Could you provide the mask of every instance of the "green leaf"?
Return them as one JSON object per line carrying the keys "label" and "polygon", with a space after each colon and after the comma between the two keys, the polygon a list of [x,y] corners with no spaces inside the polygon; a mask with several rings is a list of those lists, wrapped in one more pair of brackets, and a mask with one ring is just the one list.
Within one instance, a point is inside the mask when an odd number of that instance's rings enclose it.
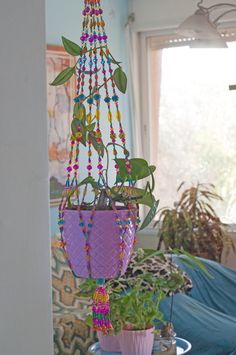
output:
{"label": "green leaf", "polygon": [[153,205],[149,211],[139,230],[143,230],[145,228],[149,225],[156,215],[158,206],[159,204],[159,200],[155,201],[154,201]]}
{"label": "green leaf", "polygon": [[89,315],[87,316],[85,321],[88,326],[91,327],[93,326],[93,316],[91,315]]}
{"label": "green leaf", "polygon": [[[148,164],[146,160],[138,158],[133,158],[135,159],[130,159],[131,171],[131,178],[134,182],[135,181],[145,178],[153,174],[153,173],[156,169],[156,167],[154,166],[148,166]],[[126,163],[125,159],[124,159],[119,158],[115,159],[116,163],[119,167],[120,172],[118,176],[118,180],[121,182],[124,182],[128,180],[129,176],[127,172]]]}
{"label": "green leaf", "polygon": [[141,191],[143,192],[143,196],[137,200],[137,201],[138,204],[142,204],[151,208],[152,207],[155,200],[155,199],[154,195],[149,192],[146,192],[146,190],[135,188],[137,191],[141,192]]}
{"label": "green leaf", "polygon": [[88,177],[81,181],[78,186],[79,187],[83,185],[85,185],[90,184],[93,188],[97,188],[97,183],[94,178],[90,176],[91,177]]}
{"label": "green leaf", "polygon": [[96,125],[96,123],[92,123],[92,124],[86,126],[86,128],[88,132],[92,132],[94,129]]}
{"label": "green leaf", "polygon": [[76,138],[76,134],[78,133],[78,127],[80,127],[80,130],[82,134],[82,137],[80,139],[81,143],[86,147],[87,136],[87,132],[85,126],[83,125],[81,120],[79,119],[74,118],[71,123],[71,127],[72,133]]}
{"label": "green leaf", "polygon": [[80,56],[82,53],[82,48],[80,46],[66,38],[62,36],[62,39],[63,45],[65,49],[70,55],[75,56]]}
{"label": "green leaf", "polygon": [[180,256],[178,259],[186,265],[193,269],[195,268],[193,264],[187,259]]}
{"label": "green leaf", "polygon": [[76,103],[74,106],[73,118],[80,119],[78,120],[83,120],[84,124],[87,118],[86,112],[86,108],[85,108],[84,104]]}
{"label": "green leaf", "polygon": [[196,265],[199,269],[205,273],[211,278],[213,278],[213,276],[208,272],[207,268],[204,264],[191,254],[188,252],[184,250],[181,250],[182,254],[188,257],[192,263]]}
{"label": "green leaf", "polygon": [[114,72],[113,76],[114,78],[115,83],[118,89],[123,93],[125,93],[127,88],[127,79],[126,75],[123,71],[121,67],[118,67]]}
{"label": "green leaf", "polygon": [[91,132],[89,132],[88,137],[89,140],[91,140],[92,145],[94,149],[98,152],[100,149],[101,151],[101,155],[103,158],[104,154],[104,144],[102,143],[103,144],[98,144],[95,136],[95,132],[93,131]]}
{"label": "green leaf", "polygon": [[53,86],[58,86],[63,84],[68,81],[75,72],[75,67],[71,68],[71,67],[65,69],[60,73],[58,75],[50,85]]}
{"label": "green leaf", "polygon": [[82,135],[81,139],[81,143],[86,147],[87,141],[87,131],[85,126],[82,122],[81,124],[81,131]]}
{"label": "green leaf", "polygon": [[78,131],[78,127],[81,126],[81,121],[78,119],[74,118],[71,123],[71,127],[72,133],[75,137],[76,135],[76,134]]}
{"label": "green leaf", "polygon": [[153,257],[155,256],[164,257],[164,253],[163,252],[158,250],[159,251],[149,250],[147,248],[148,252],[147,254],[149,254],[143,258],[143,259],[138,262],[138,264],[142,264],[147,260],[148,260]]}
{"label": "green leaf", "polygon": [[124,201],[131,199],[131,200],[135,200],[138,204],[142,204],[147,206],[151,208],[153,205],[154,200],[155,202],[155,196],[143,189],[136,188],[132,188],[132,195],[127,195],[127,194],[124,188],[122,186],[118,191],[117,193],[116,188],[117,187],[113,187],[111,190],[113,195],[113,199],[117,201]]}

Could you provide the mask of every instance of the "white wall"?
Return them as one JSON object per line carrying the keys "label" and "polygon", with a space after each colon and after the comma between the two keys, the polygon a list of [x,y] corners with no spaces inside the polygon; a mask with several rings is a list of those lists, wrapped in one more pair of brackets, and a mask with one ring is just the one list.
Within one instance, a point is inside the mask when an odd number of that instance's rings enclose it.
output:
{"label": "white wall", "polygon": [[50,273],[48,191],[47,136],[45,67],[44,61],[45,53],[45,19],[44,0],[8,0],[1,2],[0,21],[0,41],[1,45],[0,68],[0,172],[0,239],[1,243],[0,254],[0,355],[52,355],[52,339],[50,290]]}
{"label": "white wall", "polygon": [[[170,28],[175,27],[188,16],[192,15],[196,9],[197,0],[134,0],[130,0],[130,12],[134,12],[136,17],[134,26],[138,30],[145,30],[170,27]],[[206,0],[202,3],[205,7],[221,2],[216,0]],[[230,20],[236,20],[236,12],[226,16],[225,19]],[[236,0],[231,0],[230,3],[236,5]]]}

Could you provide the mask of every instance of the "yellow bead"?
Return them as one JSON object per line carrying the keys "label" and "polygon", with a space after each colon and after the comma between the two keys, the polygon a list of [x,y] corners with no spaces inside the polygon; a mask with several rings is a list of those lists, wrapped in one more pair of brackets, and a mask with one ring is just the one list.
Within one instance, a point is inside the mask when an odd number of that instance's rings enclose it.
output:
{"label": "yellow bead", "polygon": [[96,117],[98,121],[100,118],[100,111],[98,110],[96,110]]}
{"label": "yellow bead", "polygon": [[121,117],[120,111],[118,109],[116,115],[118,121],[120,121]]}
{"label": "yellow bead", "polygon": [[87,120],[88,124],[91,124],[92,120],[92,115],[90,112],[87,116]]}
{"label": "yellow bead", "polygon": [[81,132],[77,132],[79,133],[76,133],[75,137],[77,138],[81,138],[82,137],[82,133]]}
{"label": "yellow bead", "polygon": [[111,122],[112,122],[112,114],[109,110],[108,115],[108,121]]}
{"label": "yellow bead", "polygon": [[79,118],[81,121],[84,117],[84,109],[82,108],[80,108],[78,112]]}

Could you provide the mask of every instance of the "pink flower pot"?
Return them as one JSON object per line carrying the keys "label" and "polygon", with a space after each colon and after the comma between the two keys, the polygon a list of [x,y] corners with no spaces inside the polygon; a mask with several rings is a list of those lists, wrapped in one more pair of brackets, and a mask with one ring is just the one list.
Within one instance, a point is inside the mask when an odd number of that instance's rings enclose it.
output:
{"label": "pink flower pot", "polygon": [[120,345],[122,353],[122,355],[151,355],[152,353],[154,341],[154,328],[150,328],[152,329],[142,330],[133,331],[127,330],[123,330],[120,334]]}
{"label": "pink flower pot", "polygon": [[100,346],[103,351],[110,352],[118,352],[122,351],[120,349],[119,336],[112,335],[104,336],[101,332],[97,332],[97,335],[99,340]]}
{"label": "pink flower pot", "polygon": [[[91,277],[95,279],[109,279],[117,277],[119,274],[120,252],[120,228],[116,221],[115,212],[112,210],[98,210],[94,212],[93,225],[88,241],[90,248],[90,264],[91,274],[89,274],[88,265],[86,258],[85,244],[86,240],[80,225],[79,212],[76,210],[65,210],[64,221],[64,238],[66,245],[65,247],[71,268],[76,277],[87,278]],[[123,235],[124,247],[124,255],[121,274],[124,274],[127,268],[133,248],[135,233],[135,227],[136,211],[134,208],[133,211],[130,224],[126,225],[126,231]],[[123,230],[125,229],[125,222],[128,216],[128,209],[119,208],[118,211],[119,217],[122,222]],[[87,227],[91,215],[91,211],[81,211],[85,227]]]}

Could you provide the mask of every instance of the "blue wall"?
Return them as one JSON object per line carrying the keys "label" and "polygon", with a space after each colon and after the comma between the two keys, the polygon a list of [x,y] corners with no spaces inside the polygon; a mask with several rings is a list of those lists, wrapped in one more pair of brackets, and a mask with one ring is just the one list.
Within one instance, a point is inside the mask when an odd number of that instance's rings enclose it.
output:
{"label": "blue wall", "polygon": [[[46,0],[46,39],[48,44],[57,45],[61,45],[61,37],[62,35],[78,43],[79,43],[82,19],[81,15],[83,4],[83,0]],[[125,34],[125,26],[128,16],[128,0],[100,0],[104,11],[104,19],[106,23],[106,30],[110,40],[108,43],[111,51],[115,58],[123,63],[122,67],[127,74],[127,52]],[[123,123],[127,136],[127,147],[130,151],[132,144],[131,123],[129,112],[129,104],[127,95],[123,96],[121,93],[120,102],[120,107],[123,118]],[[57,221],[57,208],[51,208],[51,234],[53,235],[58,232]]]}

